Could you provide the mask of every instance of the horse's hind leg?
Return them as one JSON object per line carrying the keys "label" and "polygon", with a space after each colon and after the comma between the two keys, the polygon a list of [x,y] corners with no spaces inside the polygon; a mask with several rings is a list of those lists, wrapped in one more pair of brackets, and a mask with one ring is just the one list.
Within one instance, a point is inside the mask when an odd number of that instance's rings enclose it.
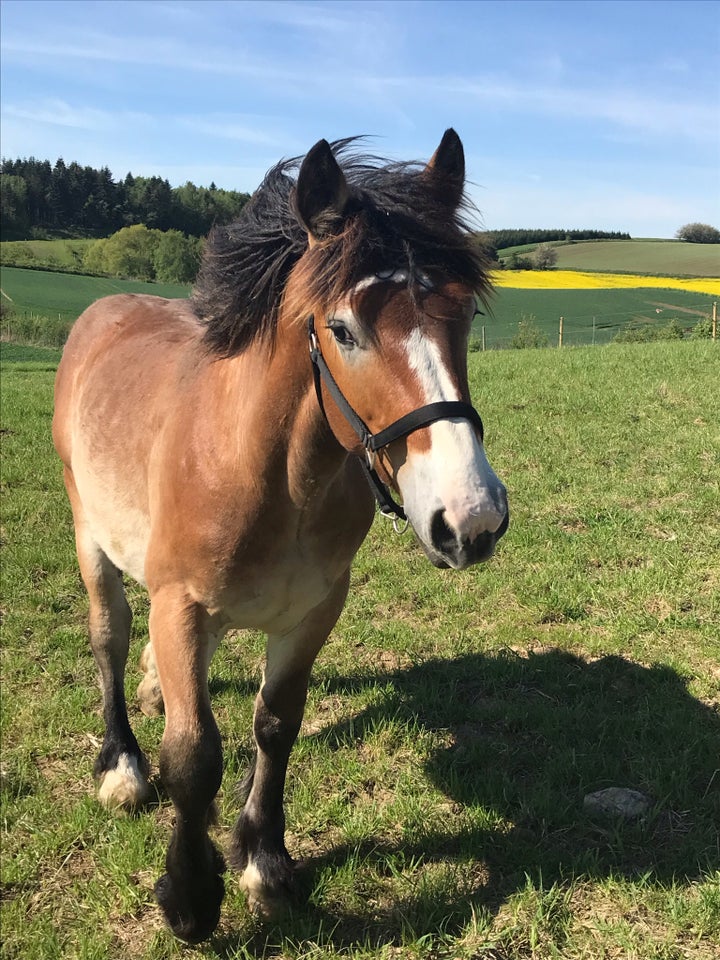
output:
{"label": "horse's hind leg", "polygon": [[306,701],[308,681],[314,660],[338,618],[346,597],[349,579],[347,574],[336,586],[332,594],[296,628],[288,634],[268,637],[266,668],[262,686],[255,702],[254,733],[257,749],[255,766],[240,789],[248,793],[245,807],[235,827],[230,856],[232,867],[242,872],[240,881],[247,894],[250,909],[270,916],[292,893],[294,864],[286,849],[284,841],[285,821],[283,799],[286,774],[290,752],[299,731]]}
{"label": "horse's hind leg", "polygon": [[89,596],[89,628],[91,647],[99,671],[103,700],[105,731],[103,744],[93,770],[98,784],[98,798],[105,806],[133,808],[149,799],[150,790],[148,780],[149,766],[129,725],[124,690],[124,676],[129,646],[131,612],[126,600],[120,571],[114,566],[90,534],[71,472],[66,468],[65,479],[74,514],[77,552],[81,574]]}
{"label": "horse's hind leg", "polygon": [[164,711],[164,706],[158,673],[152,643],[148,642],[144,648],[140,660],[140,666],[144,676],[137,689],[137,695],[140,708],[145,715],[150,717],[162,715]]}

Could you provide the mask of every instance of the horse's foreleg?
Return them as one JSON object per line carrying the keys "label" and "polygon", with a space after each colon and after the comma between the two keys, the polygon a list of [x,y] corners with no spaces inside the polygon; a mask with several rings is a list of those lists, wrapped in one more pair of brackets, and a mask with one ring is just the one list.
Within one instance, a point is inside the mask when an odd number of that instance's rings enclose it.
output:
{"label": "horse's foreleg", "polygon": [[103,696],[105,731],[103,744],[93,770],[98,784],[98,798],[105,806],[133,808],[148,800],[150,792],[148,780],[149,766],[129,725],[124,690],[124,676],[129,646],[129,638],[132,615],[126,600],[120,573],[93,539],[86,522],[84,513],[71,470],[65,469],[65,481],[74,514],[77,552],[81,574],[89,596],[89,628],[91,647],[98,668]]}
{"label": "horse's foreleg", "polygon": [[347,594],[349,575],[345,575],[326,601],[308,615],[302,623],[288,634],[268,637],[267,657],[263,683],[255,702],[254,733],[257,749],[255,765],[244,785],[249,791],[244,809],[235,827],[230,856],[232,866],[241,872],[241,884],[246,891],[250,908],[267,916],[286,900],[292,888],[294,864],[286,849],[284,841],[285,822],[283,800],[288,759],[301,725],[311,668],[317,655],[341,612]]}
{"label": "horse's foreleg", "polygon": [[150,635],[165,706],[166,726],[160,753],[160,776],[175,806],[176,820],[166,859],[166,873],[156,882],[155,893],[167,920],[175,935],[188,942],[198,942],[209,937],[217,925],[224,891],[222,858],[208,837],[208,828],[214,799],[222,779],[221,739],[210,706],[207,677],[213,642],[205,629],[203,612],[187,598],[168,591],[162,591],[151,598]]}
{"label": "horse's foreleg", "polygon": [[[137,695],[140,708],[145,715],[151,717],[162,715],[164,711],[164,706],[162,694],[152,642],[148,642],[143,649],[140,659],[140,667],[143,672],[144,676],[137,689]],[[220,631],[210,636],[210,657],[211,659],[222,638],[224,631]]]}

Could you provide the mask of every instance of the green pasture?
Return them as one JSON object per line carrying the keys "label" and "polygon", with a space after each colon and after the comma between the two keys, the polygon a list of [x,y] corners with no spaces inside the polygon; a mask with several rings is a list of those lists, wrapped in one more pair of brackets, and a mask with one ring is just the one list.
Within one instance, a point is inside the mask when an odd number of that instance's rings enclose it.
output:
{"label": "green pasture", "polygon": [[[720,277],[720,245],[687,243],[682,241],[639,239],[635,240],[617,240],[559,241],[550,244],[559,255],[555,268],[584,271],[617,272],[677,276]],[[499,255],[504,261],[514,253],[531,256],[539,244],[526,244],[521,246],[499,250]]]}
{"label": "green pasture", "polygon": [[492,298],[490,314],[476,317],[473,328],[473,336],[479,339],[485,326],[486,348],[505,347],[517,331],[519,321],[530,317],[546,335],[551,346],[557,345],[560,315],[564,318],[564,345],[606,344],[622,329],[631,323],[666,325],[670,320],[677,319],[690,330],[700,318],[710,316],[715,298],[709,295],[653,288],[596,290],[526,290],[507,288],[497,288]]}
{"label": "green pasture", "polygon": [[720,277],[720,244],[699,244],[680,241],[624,240],[609,241],[583,241],[558,247],[558,269],[585,270],[678,276]]}
{"label": "green pasture", "polygon": [[[715,343],[698,341],[536,351],[494,351],[469,357],[473,396],[486,424],[488,455],[509,489],[511,526],[492,562],[461,573],[432,569],[413,540],[378,519],[355,563],[350,602],[316,665],[303,729],[291,760],[287,794],[287,844],[300,866],[301,898],[275,922],[252,918],[231,873],[220,927],[211,942],[191,950],[174,941],[163,925],[151,889],[162,868],[173,815],[160,790],[158,805],[135,817],[112,816],[93,799],[92,766],[102,734],[99,692],[85,630],[87,603],[76,565],[70,514],[50,440],[53,375],[45,358],[3,349],[2,394],[2,931],[5,960],[332,958],[401,960],[715,960],[720,939],[720,568],[720,430],[716,408],[718,357]],[[222,845],[239,811],[232,785],[251,759],[251,711],[263,659],[263,637],[249,632],[228,637],[213,661],[210,684],[226,755],[216,840]],[[149,608],[142,589],[129,586],[135,617],[127,686],[132,724],[156,768],[163,720],[142,717],[133,701]],[[591,816],[583,806],[585,794],[611,785],[639,790],[653,801],[649,813],[637,822]]]}
{"label": "green pasture", "polygon": [[56,348],[23,344],[5,341],[0,341],[0,363],[13,363],[12,369],[14,373],[19,369],[18,365],[25,364],[35,364],[42,363],[46,365],[49,370],[54,370],[59,362],[62,351]]}
{"label": "green pasture", "polygon": [[83,267],[83,257],[88,247],[95,241],[91,239],[55,239],[51,240],[0,241],[0,263],[21,267],[44,268],[80,273]]}
{"label": "green pasture", "polygon": [[32,315],[65,322],[74,321],[83,310],[98,298],[115,293],[148,293],[166,297],[184,297],[188,295],[188,287],[172,284],[94,277],[3,266],[0,270],[0,285],[4,293],[3,305],[17,315]]}
{"label": "green pasture", "polygon": [[[517,331],[518,323],[525,318],[532,317],[554,346],[557,342],[559,316],[565,319],[564,342],[569,345],[605,343],[630,322],[665,323],[677,318],[690,329],[701,317],[710,315],[714,298],[707,295],[660,289],[616,290],[521,290],[498,288],[493,296],[490,315],[476,318],[473,334],[479,340],[485,326],[487,349],[506,346]],[[61,346],[73,321],[93,301],[103,296],[119,292],[140,292],[169,297],[186,297],[190,288],[177,285],[92,277],[4,267],[0,276],[3,292],[12,300],[2,299],[7,312],[2,321],[2,338],[53,346]]]}

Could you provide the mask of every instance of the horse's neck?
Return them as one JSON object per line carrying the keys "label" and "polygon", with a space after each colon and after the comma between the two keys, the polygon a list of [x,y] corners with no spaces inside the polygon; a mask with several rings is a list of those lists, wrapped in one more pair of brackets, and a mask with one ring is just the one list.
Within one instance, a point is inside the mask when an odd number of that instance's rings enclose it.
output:
{"label": "horse's neck", "polygon": [[327,424],[316,395],[308,346],[298,330],[294,329],[277,338],[273,348],[262,344],[251,345],[242,355],[221,362],[222,392],[227,399],[223,406],[225,423],[217,428],[227,435],[235,435],[240,459],[250,458],[255,469],[271,484],[274,480],[287,485],[292,499],[302,497],[305,489],[311,487],[326,488],[336,482],[344,483],[348,455],[333,436]]}

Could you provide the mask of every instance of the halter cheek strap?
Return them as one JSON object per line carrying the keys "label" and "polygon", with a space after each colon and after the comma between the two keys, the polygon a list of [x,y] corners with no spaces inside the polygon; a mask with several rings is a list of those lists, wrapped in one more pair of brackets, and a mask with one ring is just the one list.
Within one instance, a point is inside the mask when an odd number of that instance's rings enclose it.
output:
{"label": "halter cheek strap", "polygon": [[308,317],[308,333],[316,394],[321,409],[326,417],[322,396],[321,379],[325,385],[332,398],[366,450],[367,459],[361,459],[362,466],[382,514],[395,519],[407,520],[404,510],[392,497],[386,484],[381,480],[373,466],[375,453],[390,443],[438,420],[460,418],[469,420],[478,430],[482,442],[484,435],[482,420],[473,406],[462,401],[438,401],[423,406],[403,416],[376,434],[372,433],[344,396],[322,356],[316,334],[313,314]]}

